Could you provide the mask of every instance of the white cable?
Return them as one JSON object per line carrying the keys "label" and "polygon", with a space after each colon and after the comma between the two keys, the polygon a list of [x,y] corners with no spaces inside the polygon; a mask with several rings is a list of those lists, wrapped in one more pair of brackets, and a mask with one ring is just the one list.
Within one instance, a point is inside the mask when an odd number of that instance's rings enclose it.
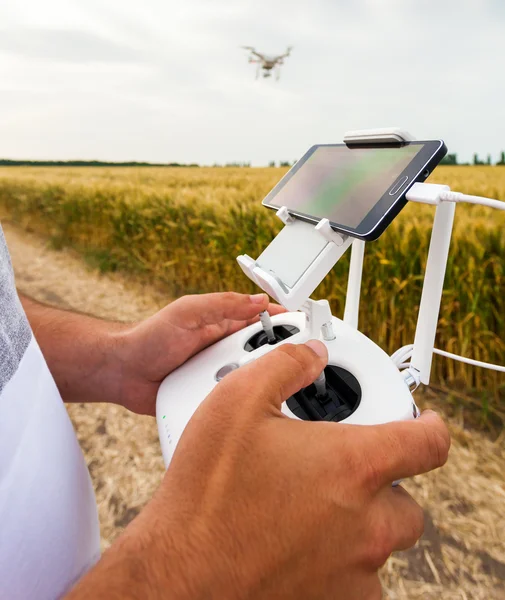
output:
{"label": "white cable", "polygon": [[448,185],[422,183],[416,182],[406,194],[407,200],[414,202],[434,205],[438,205],[442,202],[448,202],[459,203],[463,202],[481,205],[501,210],[505,210],[505,202],[474,195],[468,195],[457,192],[452,192]]}
{"label": "white cable", "polygon": [[497,365],[493,364],[468,358],[434,348],[434,353],[455,360],[468,364],[475,366],[489,369],[494,370],[505,373],[505,366]]}
{"label": "white cable", "polygon": [[409,344],[396,350],[391,356],[391,359],[395,362],[397,362],[397,358],[408,352],[413,349],[413,344]]}
{"label": "white cable", "polygon": [[457,192],[447,191],[442,191],[439,197],[441,201],[453,202],[458,203],[462,202],[482,205],[485,206],[501,210],[505,210],[505,202],[473,195],[469,195]]}
{"label": "white cable", "polygon": [[[498,365],[472,359],[434,348],[433,352],[441,356],[465,363],[474,366],[495,370],[501,372],[505,372],[505,366]],[[395,364],[400,369],[407,368],[410,363],[406,361],[411,358],[413,345],[406,345],[391,355],[391,358]]]}
{"label": "white cable", "polygon": [[393,353],[390,357],[397,366],[402,363],[411,356],[413,348],[413,344],[409,344],[399,349]]}
{"label": "white cable", "polygon": [[403,364],[411,359],[412,351],[407,352],[409,353],[402,354],[396,357],[393,361],[397,366],[401,364]]}

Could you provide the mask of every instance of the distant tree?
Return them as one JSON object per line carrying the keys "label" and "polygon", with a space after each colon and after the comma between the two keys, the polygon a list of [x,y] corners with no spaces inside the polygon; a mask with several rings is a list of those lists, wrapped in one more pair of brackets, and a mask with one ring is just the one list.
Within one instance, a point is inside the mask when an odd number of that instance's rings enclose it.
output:
{"label": "distant tree", "polygon": [[230,162],[225,164],[226,167],[243,168],[252,166],[250,162]]}
{"label": "distant tree", "polygon": [[441,160],[440,164],[443,165],[458,165],[457,156],[457,154],[453,153],[455,154],[448,154]]}
{"label": "distant tree", "polygon": [[476,153],[474,153],[473,158],[473,164],[476,165],[481,165],[485,164],[484,162],[480,160],[478,154]]}
{"label": "distant tree", "polygon": [[276,167],[276,162],[274,161],[270,161],[268,165],[270,167]]}
{"label": "distant tree", "polygon": [[505,166],[505,151],[502,151],[500,155],[500,159],[496,164],[498,165]]}
{"label": "distant tree", "polygon": [[489,154],[488,153],[486,163],[487,165],[491,165],[492,164],[491,161],[491,155]]}
{"label": "distant tree", "polygon": [[281,161],[279,166],[282,167],[290,167],[291,165],[289,161]]}

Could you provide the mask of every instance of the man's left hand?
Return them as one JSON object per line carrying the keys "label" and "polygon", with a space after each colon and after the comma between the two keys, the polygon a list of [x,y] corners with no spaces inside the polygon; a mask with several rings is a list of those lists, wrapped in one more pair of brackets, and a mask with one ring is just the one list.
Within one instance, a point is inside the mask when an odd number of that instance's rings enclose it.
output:
{"label": "man's left hand", "polygon": [[168,305],[150,318],[123,331],[117,335],[117,343],[118,355],[121,360],[121,370],[120,403],[136,413],[154,415],[157,391],[163,379],[170,373],[199,351],[227,336],[258,320],[258,314],[266,309],[272,315],[285,311],[280,305],[269,304],[267,294],[248,295],[231,292],[185,296]]}

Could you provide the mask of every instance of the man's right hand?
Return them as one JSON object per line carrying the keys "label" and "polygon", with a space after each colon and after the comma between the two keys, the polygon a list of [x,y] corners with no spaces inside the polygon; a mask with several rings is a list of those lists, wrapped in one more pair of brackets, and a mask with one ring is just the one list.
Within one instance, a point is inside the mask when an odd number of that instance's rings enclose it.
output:
{"label": "man's right hand", "polygon": [[70,597],[108,597],[194,599],[250,599],[277,598],[368,600],[381,598],[378,571],[393,551],[411,547],[423,532],[423,509],[400,487],[392,487],[392,482],[435,469],[445,464],[450,444],[448,430],[436,414],[428,410],[415,421],[366,426],[292,420],[281,414],[281,403],[295,392],[313,382],[327,363],[326,346],[313,340],[305,345],[285,345],[228,375],[203,402],[185,429],[163,482],[154,498],[91,572],[83,578]]}

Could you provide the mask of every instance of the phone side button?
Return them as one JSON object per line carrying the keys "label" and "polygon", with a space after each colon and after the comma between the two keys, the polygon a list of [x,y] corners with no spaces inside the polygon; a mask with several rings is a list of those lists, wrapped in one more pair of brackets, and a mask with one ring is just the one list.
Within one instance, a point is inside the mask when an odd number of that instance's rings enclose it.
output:
{"label": "phone side button", "polygon": [[397,182],[389,192],[389,195],[394,195],[399,192],[402,187],[406,184],[409,178],[409,176],[404,176],[402,179]]}

